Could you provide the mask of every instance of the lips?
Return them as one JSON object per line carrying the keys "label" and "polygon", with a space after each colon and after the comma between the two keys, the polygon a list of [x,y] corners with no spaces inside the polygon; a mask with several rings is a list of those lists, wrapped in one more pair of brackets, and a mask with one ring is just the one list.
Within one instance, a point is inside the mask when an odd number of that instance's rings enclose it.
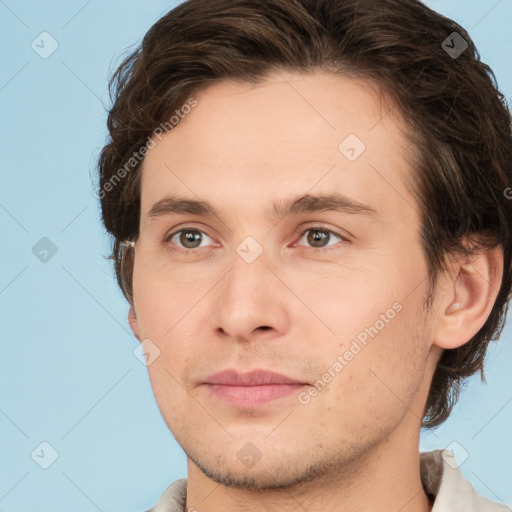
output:
{"label": "lips", "polygon": [[236,407],[247,409],[251,409],[268,404],[276,399],[283,399],[301,390],[307,383],[286,376],[278,373],[264,370],[256,370],[246,373],[241,373],[231,369],[216,373],[208,377],[202,385],[210,391],[212,396]]}
{"label": "lips", "polygon": [[237,386],[251,386],[297,384],[307,384],[307,382],[296,380],[281,374],[275,372],[263,370],[256,370],[246,373],[240,373],[235,370],[228,369],[214,374],[210,376],[205,380],[204,384],[213,384]]}

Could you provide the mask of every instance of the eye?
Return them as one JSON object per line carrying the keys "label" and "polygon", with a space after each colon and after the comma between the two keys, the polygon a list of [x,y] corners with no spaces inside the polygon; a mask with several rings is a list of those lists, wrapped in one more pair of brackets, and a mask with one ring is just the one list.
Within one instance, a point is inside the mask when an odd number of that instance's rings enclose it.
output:
{"label": "eye", "polygon": [[205,246],[201,246],[201,242],[204,240],[204,236],[211,239],[207,234],[202,231],[192,227],[185,227],[171,234],[165,238],[165,242],[170,242],[180,247],[187,250],[196,249]]}
{"label": "eye", "polygon": [[331,240],[332,235],[342,241],[347,241],[347,239],[343,237],[339,234],[331,230],[327,229],[322,226],[314,226],[316,227],[311,227],[302,232],[301,238],[299,241],[306,237],[306,241],[310,244],[312,248],[316,249],[320,249],[324,247],[328,247],[327,243]]}
{"label": "eye", "polygon": [[[189,226],[176,231],[164,238],[164,243],[171,243],[179,248],[186,250],[193,250],[208,246],[208,243],[202,244],[208,239],[213,240],[203,231]],[[305,237],[308,244],[314,249],[321,249],[329,246],[328,242],[334,237],[341,241],[348,241],[346,238],[335,232],[322,226],[314,226],[302,231],[300,241]]]}

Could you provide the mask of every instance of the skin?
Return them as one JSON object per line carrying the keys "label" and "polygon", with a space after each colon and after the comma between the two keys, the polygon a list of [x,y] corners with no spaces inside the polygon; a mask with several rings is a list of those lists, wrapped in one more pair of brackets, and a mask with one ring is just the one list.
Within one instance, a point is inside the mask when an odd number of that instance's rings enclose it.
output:
{"label": "skin", "polygon": [[[325,73],[276,73],[257,86],[226,81],[211,86],[194,95],[199,104],[145,156],[142,173],[140,235],[136,242],[133,281],[134,303],[129,312],[129,323],[138,340],[150,339],[161,352],[147,369],[160,412],[188,458],[187,506],[200,512],[243,511],[428,511],[432,506],[422,489],[419,471],[419,430],[431,379],[442,350],[464,344],[480,329],[490,312],[501,280],[502,260],[499,248],[471,258],[452,257],[451,271],[441,276],[433,308],[427,312],[424,306],[428,289],[427,266],[420,244],[419,208],[404,179],[412,172],[404,124],[396,109],[387,112],[369,83]],[[216,397],[202,384],[209,375],[229,367],[244,372],[257,368],[272,370],[313,385],[351,345],[352,341],[397,302],[402,308],[307,404],[300,403],[296,393],[260,407],[235,407]],[[275,220],[264,215],[272,201],[307,193],[314,194],[337,192],[375,208],[377,216],[328,211],[301,214]],[[212,203],[219,216],[179,214],[148,218],[150,207],[171,192]],[[337,147],[348,134],[355,134],[367,147],[355,161],[349,161]],[[166,242],[165,236],[187,227],[202,231],[202,239],[187,253],[179,234]],[[235,251],[247,236],[253,237],[264,251],[250,264]],[[261,458],[251,467],[244,465],[236,454],[245,447]],[[310,229],[319,225],[334,233],[324,243],[316,242]]]}

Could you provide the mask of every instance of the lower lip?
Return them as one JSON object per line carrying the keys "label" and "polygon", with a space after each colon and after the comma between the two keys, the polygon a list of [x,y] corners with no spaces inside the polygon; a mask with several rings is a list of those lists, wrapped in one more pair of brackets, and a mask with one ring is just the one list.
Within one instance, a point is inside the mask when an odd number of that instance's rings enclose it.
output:
{"label": "lower lip", "polygon": [[233,405],[246,408],[252,408],[267,404],[277,399],[286,397],[294,393],[297,393],[306,385],[302,384],[279,384],[248,386],[241,386],[214,384],[204,384],[216,396],[224,400]]}

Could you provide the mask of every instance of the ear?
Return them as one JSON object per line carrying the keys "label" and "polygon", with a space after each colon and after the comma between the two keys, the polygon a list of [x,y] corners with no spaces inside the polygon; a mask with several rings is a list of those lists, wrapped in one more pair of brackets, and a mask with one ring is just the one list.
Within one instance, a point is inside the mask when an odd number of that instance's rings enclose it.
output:
{"label": "ear", "polygon": [[128,314],[128,319],[130,327],[135,337],[140,341],[141,341],[139,325],[136,317],[133,305],[130,305],[129,311]]}
{"label": "ear", "polygon": [[461,257],[453,266],[450,275],[443,278],[443,293],[439,294],[440,299],[436,309],[438,314],[434,331],[433,344],[444,349],[454,349],[469,341],[481,328],[486,321],[494,305],[501,283],[503,272],[503,254],[501,245],[473,255]]}

